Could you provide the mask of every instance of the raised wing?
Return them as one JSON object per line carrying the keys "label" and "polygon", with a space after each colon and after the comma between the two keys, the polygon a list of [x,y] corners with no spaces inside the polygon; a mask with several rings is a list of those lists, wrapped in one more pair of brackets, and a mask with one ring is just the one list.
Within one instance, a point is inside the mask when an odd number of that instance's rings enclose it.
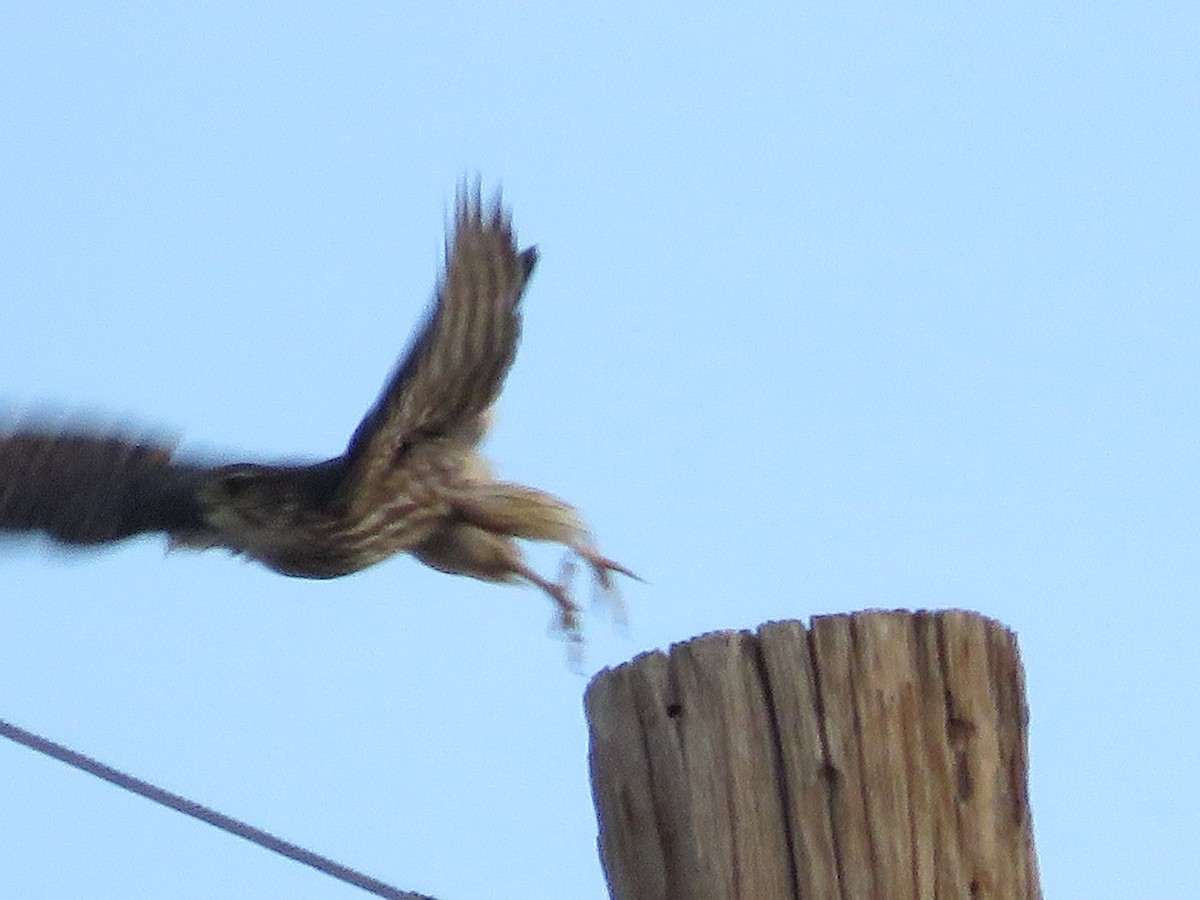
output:
{"label": "raised wing", "polygon": [[203,470],[176,466],[170,462],[173,450],[169,445],[81,431],[20,429],[0,432],[0,532],[44,532],[60,542],[73,545],[92,545],[116,541],[145,531],[197,530],[204,525],[192,491]]}
{"label": "raised wing", "polygon": [[457,199],[454,231],[447,243],[447,262],[431,311],[414,344],[351,439],[346,455],[349,466],[345,488],[352,497],[364,482],[379,479],[402,463],[413,444],[475,428],[477,420],[498,397],[515,354],[520,331],[520,299],[537,260],[536,248],[518,251],[511,224],[497,197],[485,211],[477,186],[473,192],[461,188]]}

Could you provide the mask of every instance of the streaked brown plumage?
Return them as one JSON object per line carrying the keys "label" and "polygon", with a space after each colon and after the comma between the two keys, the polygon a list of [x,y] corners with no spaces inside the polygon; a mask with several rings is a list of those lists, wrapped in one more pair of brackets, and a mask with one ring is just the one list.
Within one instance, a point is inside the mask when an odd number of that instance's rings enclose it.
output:
{"label": "streaked brown plumage", "polygon": [[487,430],[488,415],[513,361],[520,330],[520,300],[537,260],[536,248],[520,249],[498,198],[485,211],[477,188],[459,192],[454,230],[447,246],[447,262],[431,313],[410,350],[340,456],[310,465],[204,465],[173,460],[173,447],[160,442],[78,428],[18,424],[0,433],[0,532],[39,531],[68,546],[98,545],[147,532],[166,532],[171,546],[222,547],[247,556],[284,575],[322,579],[352,573],[405,550],[440,571],[499,582],[525,580],[540,587],[558,603],[561,626],[577,635],[576,609],[563,580],[552,582],[529,569],[515,539],[561,542],[589,565],[602,588],[612,588],[611,572],[633,573],[597,553],[576,510],[556,497],[522,485],[497,481],[476,448]]}

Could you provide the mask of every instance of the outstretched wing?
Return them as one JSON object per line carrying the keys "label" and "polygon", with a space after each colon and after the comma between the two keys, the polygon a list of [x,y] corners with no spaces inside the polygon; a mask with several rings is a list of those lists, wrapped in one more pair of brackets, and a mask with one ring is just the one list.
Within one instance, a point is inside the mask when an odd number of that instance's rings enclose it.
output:
{"label": "outstretched wing", "polygon": [[461,188],[457,199],[454,232],[447,245],[447,262],[432,309],[413,346],[391,378],[379,400],[352,436],[346,455],[349,468],[344,489],[354,495],[364,482],[373,482],[400,465],[414,444],[471,428],[496,399],[515,356],[520,330],[520,299],[537,260],[536,248],[518,251],[512,227],[498,197],[484,210],[477,185],[473,192]]}
{"label": "outstretched wing", "polygon": [[202,469],[172,465],[172,446],[82,431],[20,429],[0,432],[0,532],[44,532],[60,542],[73,545],[102,544],[149,531],[199,530],[204,525],[194,498],[194,488]]}

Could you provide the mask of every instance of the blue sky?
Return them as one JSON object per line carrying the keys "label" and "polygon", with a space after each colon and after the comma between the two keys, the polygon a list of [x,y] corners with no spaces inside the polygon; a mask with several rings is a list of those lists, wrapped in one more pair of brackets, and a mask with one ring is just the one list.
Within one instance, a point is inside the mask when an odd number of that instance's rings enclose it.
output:
{"label": "blue sky", "polygon": [[[1195,765],[1200,473],[1200,14],[1193,4],[859,5],[825,12],[792,4],[446,4],[4,4],[0,33],[0,404],[65,408],[181,436],[185,449],[247,457],[318,457],[338,453],[408,340],[430,297],[456,182],[467,173],[503,187],[521,238],[543,254],[526,301],[525,337],[488,446],[500,474],[559,493],[583,509],[603,550],[648,578],[625,588],[630,626],[615,630],[601,609],[587,615],[587,673],[708,630],[870,607],[972,607],[1019,632],[1031,706],[1032,806],[1046,896],[1185,896],[1195,883],[1200,779]],[[332,583],[285,579],[219,553],[165,555],[159,540],[74,559],[27,542],[0,548],[0,716],[390,882],[445,898],[605,897],[587,775],[582,678],[568,670],[542,595],[438,575],[405,558]],[[0,744],[0,896],[354,898],[360,892],[20,748]],[[559,553],[539,547],[530,558],[553,573]]]}

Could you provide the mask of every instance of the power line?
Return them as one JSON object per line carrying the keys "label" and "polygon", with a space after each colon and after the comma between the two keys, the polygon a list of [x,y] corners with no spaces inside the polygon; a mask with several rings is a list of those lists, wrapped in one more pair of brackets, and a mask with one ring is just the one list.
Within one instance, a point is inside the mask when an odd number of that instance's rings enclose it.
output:
{"label": "power line", "polygon": [[96,760],[0,719],[0,735],[174,810],[188,815],[296,861],[303,863],[337,879],[389,900],[435,900],[427,895],[404,891],[240,821],[108,766]]}

